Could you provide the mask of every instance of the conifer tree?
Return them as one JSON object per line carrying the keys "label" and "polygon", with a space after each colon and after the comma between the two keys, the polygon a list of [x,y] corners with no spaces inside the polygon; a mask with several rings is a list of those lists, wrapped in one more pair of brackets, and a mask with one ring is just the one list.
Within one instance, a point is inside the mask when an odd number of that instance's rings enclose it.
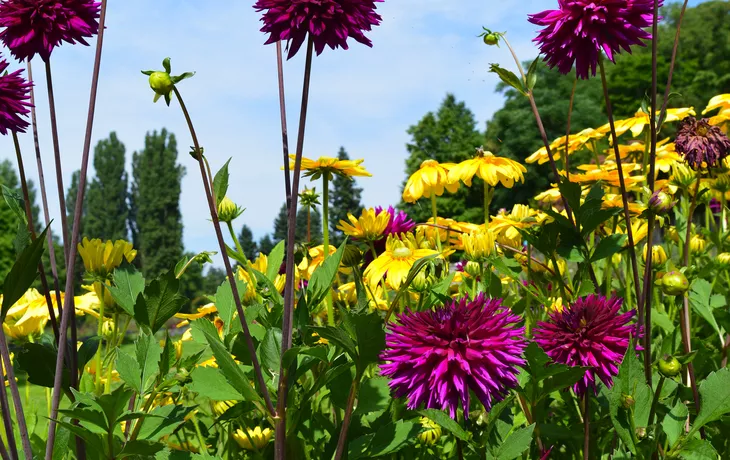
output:
{"label": "conifer tree", "polygon": [[128,220],[129,216],[128,197],[128,180],[125,168],[125,146],[118,139],[116,133],[112,132],[108,139],[101,140],[97,145],[94,152],[94,165],[96,176],[89,186],[87,200],[88,204],[85,222],[85,234],[92,238],[98,238],[105,240],[128,239]]}
{"label": "conifer tree", "polygon": [[163,129],[159,133],[155,131],[146,135],[144,150],[133,153],[132,166],[133,183],[130,204],[130,225],[135,246],[138,250],[141,268],[146,277],[151,278],[173,268],[183,255],[182,235],[183,227],[179,201],[181,192],[181,181],[185,171],[183,167],[177,163],[177,149],[175,136]]}
{"label": "conifer tree", "polygon": [[258,256],[259,250],[257,242],[254,240],[252,231],[248,226],[244,224],[238,237],[241,246],[244,252],[247,259],[253,261]]}
{"label": "conifer tree", "polygon": [[[287,209],[286,204],[283,204],[274,222],[273,242],[277,243],[286,239],[287,233]],[[322,240],[322,219],[319,210],[315,210],[311,212],[310,220],[310,226],[311,242],[319,244]],[[300,208],[297,213],[297,226],[295,236],[296,242],[307,242],[307,212],[305,208]]]}
{"label": "conifer tree", "polygon": [[268,255],[275,246],[275,244],[269,234],[266,234],[259,240],[258,245],[258,250],[262,253]]}
{"label": "conifer tree", "polygon": [[[342,219],[347,221],[348,212],[359,217],[363,208],[361,201],[362,188],[358,187],[356,182],[353,178],[339,175],[335,175],[332,181],[332,189],[330,193],[330,206],[329,210],[330,228],[330,237],[333,244],[339,245],[343,239],[343,233],[336,227]],[[349,160],[350,158],[343,146],[341,147],[337,156],[339,160]]]}

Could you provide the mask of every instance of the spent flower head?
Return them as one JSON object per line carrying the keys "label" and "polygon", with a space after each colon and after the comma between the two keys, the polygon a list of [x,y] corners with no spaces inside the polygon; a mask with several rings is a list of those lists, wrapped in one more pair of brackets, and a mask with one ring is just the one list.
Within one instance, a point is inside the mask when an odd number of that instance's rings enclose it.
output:
{"label": "spent flower head", "polygon": [[165,97],[165,102],[169,107],[171,100],[171,96],[174,90],[176,84],[185,79],[190,78],[196,73],[192,72],[184,72],[183,74],[176,76],[171,76],[171,70],[170,57],[164,59],[162,63],[164,70],[162,71],[156,71],[152,70],[142,71],[143,74],[149,76],[149,83],[151,88],[155,93],[153,101],[156,103],[161,97]]}
{"label": "spent flower head", "polygon": [[675,142],[677,152],[684,156],[685,161],[695,170],[703,168],[713,168],[721,165],[723,160],[730,153],[730,139],[721,131],[719,127],[710,125],[707,119],[697,119],[693,117],[688,117],[680,125]]}

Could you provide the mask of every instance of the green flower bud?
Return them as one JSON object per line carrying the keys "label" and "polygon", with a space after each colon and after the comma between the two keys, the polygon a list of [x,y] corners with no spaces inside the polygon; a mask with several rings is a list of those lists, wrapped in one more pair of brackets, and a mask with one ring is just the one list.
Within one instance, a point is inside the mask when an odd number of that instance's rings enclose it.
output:
{"label": "green flower bud", "polygon": [[477,277],[481,275],[482,265],[481,263],[470,261],[469,260],[465,266],[465,270],[464,271],[471,276],[476,278]]}
{"label": "green flower bud", "polygon": [[647,431],[646,427],[637,427],[635,431],[637,439],[640,440],[645,439],[647,435]]}
{"label": "green flower bud", "polygon": [[362,260],[362,254],[360,250],[357,246],[351,244],[347,244],[345,248],[342,260],[342,264],[346,267],[353,267],[358,265]]}
{"label": "green flower bud", "polygon": [[428,290],[432,284],[433,278],[426,273],[426,270],[421,270],[416,276],[413,281],[411,285],[411,289],[415,292],[422,293]]}
{"label": "green flower bud", "polygon": [[621,397],[621,404],[624,409],[628,410],[633,408],[635,404],[635,399],[630,395],[626,394],[622,394]]}
{"label": "green flower bud", "polygon": [[681,363],[675,358],[668,355],[663,358],[659,360],[658,369],[661,375],[667,378],[671,378],[675,377],[680,374],[682,367]]}
{"label": "green flower bud", "polygon": [[163,96],[170,94],[173,90],[174,84],[169,73],[160,71],[154,71],[149,77],[149,83],[152,90],[158,95]]}
{"label": "green flower bud", "polygon": [[244,210],[236,205],[234,202],[227,197],[224,197],[221,201],[218,206],[218,217],[221,222],[230,223],[242,214]]}
{"label": "green flower bud", "polygon": [[649,209],[653,212],[658,215],[666,214],[675,206],[677,202],[675,201],[666,193],[663,191],[659,190],[654,192],[650,198],[648,204]]}
{"label": "green flower bud", "polygon": [[716,256],[716,260],[720,268],[725,269],[726,269],[730,268],[730,253],[721,253]]}
{"label": "green flower bud", "polygon": [[689,283],[685,275],[679,271],[674,270],[666,273],[661,279],[661,284],[662,292],[667,295],[679,296],[687,292],[689,288]]}
{"label": "green flower bud", "polygon": [[484,35],[483,40],[486,45],[493,46],[497,45],[499,42],[499,35],[495,33],[489,33]]}

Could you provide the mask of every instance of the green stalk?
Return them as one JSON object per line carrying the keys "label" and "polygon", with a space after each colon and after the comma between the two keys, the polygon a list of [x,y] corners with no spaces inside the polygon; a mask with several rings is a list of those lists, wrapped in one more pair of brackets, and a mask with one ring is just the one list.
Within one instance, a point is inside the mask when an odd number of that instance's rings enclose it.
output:
{"label": "green stalk", "polygon": [[[431,206],[433,222],[434,226],[438,225],[437,224],[437,219],[438,215],[437,208],[436,196],[432,192],[431,197]],[[442,252],[442,248],[440,238],[440,232],[438,228],[434,227],[436,231],[436,239],[437,247],[440,254]]]}
{"label": "green stalk", "polygon": [[329,181],[326,173],[322,175],[323,183],[323,201],[322,208],[323,230],[323,239],[324,259],[326,260],[329,255],[329,185]]}
{"label": "green stalk", "polygon": [[488,227],[490,220],[490,213],[489,211],[491,202],[493,195],[491,187],[485,182],[484,185],[484,212],[485,228]]}
{"label": "green stalk", "polygon": [[104,299],[105,295],[105,285],[102,281],[99,298],[99,317],[97,330],[97,334],[100,339],[96,355],[95,372],[95,391],[97,395],[101,395],[101,387],[102,361],[101,357],[102,353],[103,337],[103,328],[105,307],[105,303]]}
{"label": "green stalk", "polygon": [[235,234],[231,221],[228,222],[226,222],[231,237],[235,244],[236,248],[238,252],[243,258],[244,260],[248,261],[239,240]]}

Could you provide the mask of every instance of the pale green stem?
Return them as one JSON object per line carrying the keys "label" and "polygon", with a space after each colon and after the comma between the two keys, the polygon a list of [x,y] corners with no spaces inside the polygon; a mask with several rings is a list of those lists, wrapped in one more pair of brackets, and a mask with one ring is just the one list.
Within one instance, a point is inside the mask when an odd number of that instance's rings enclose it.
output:
{"label": "pale green stem", "polygon": [[324,258],[326,259],[329,255],[329,186],[329,181],[326,173],[322,175],[323,182],[323,200],[322,209],[323,231],[323,242]]}
{"label": "pale green stem", "polygon": [[230,222],[226,222],[231,237],[235,244],[236,248],[238,252],[243,258],[243,259],[247,261],[247,258],[239,241],[239,240],[236,235],[231,222],[229,221]]}
{"label": "pale green stem", "polygon": [[105,295],[105,285],[102,281],[99,298],[99,314],[97,334],[100,339],[96,355],[95,372],[95,390],[97,395],[101,394],[102,356],[103,330],[105,307],[105,303],[104,299]]}

